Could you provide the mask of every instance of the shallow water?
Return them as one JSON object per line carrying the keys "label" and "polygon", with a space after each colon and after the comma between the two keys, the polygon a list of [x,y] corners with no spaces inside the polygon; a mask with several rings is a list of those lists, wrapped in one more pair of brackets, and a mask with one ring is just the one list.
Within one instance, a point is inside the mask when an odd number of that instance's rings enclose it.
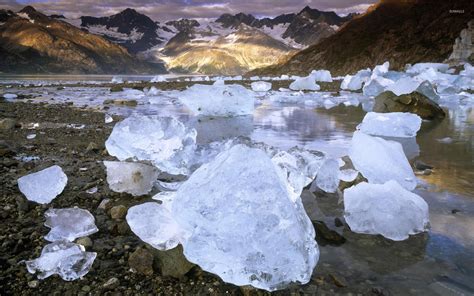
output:
{"label": "shallow water", "polygon": [[[472,104],[444,106],[448,116],[440,122],[424,121],[416,139],[391,139],[402,142],[405,153],[412,163],[416,158],[435,167],[430,176],[418,176],[422,181],[416,192],[426,200],[430,207],[431,230],[428,234],[415,236],[403,242],[393,242],[376,236],[358,235],[337,228],[334,224],[334,217],[341,216],[343,209],[336,196],[319,196],[315,198],[310,192],[304,192],[303,197],[308,214],[312,219],[325,221],[328,227],[342,233],[348,241],[341,246],[321,246],[321,257],[316,274],[320,271],[332,272],[336,270],[348,280],[374,282],[397,294],[425,294],[453,295],[474,293],[474,181],[474,113]],[[323,151],[334,157],[346,156],[352,135],[371,104],[369,98],[356,98],[357,104],[346,98],[332,98],[334,102],[344,102],[337,106],[324,106],[318,98],[321,94],[316,95],[313,103],[278,103],[265,96],[259,99],[253,116],[230,118],[198,118],[191,116],[184,106],[176,102],[180,93],[173,91],[160,92],[157,96],[148,96],[132,91],[125,93],[111,93],[105,88],[67,88],[62,91],[50,86],[30,89],[8,89],[13,93],[33,94],[33,101],[55,103],[71,101],[76,105],[102,109],[104,99],[123,98],[134,99],[139,102],[138,107],[113,106],[105,112],[127,115],[134,113],[169,115],[175,115],[198,130],[198,142],[203,143],[239,136],[247,136],[255,140],[285,149],[297,146]],[[304,100],[312,99],[310,94]]]}

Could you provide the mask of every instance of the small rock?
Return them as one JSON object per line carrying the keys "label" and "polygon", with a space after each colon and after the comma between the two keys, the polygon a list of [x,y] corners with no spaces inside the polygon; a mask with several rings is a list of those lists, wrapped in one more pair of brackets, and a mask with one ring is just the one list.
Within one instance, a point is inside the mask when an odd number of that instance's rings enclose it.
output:
{"label": "small rock", "polygon": [[3,130],[8,130],[13,129],[16,125],[16,120],[11,118],[2,118],[4,119],[0,119],[0,129]]}
{"label": "small rock", "polygon": [[336,227],[340,227],[344,225],[342,221],[339,217],[336,217],[334,221]]}
{"label": "small rock", "polygon": [[86,150],[86,152],[95,152],[99,151],[99,148],[97,144],[93,142],[90,142],[87,147]]}
{"label": "small rock", "polygon": [[87,293],[91,291],[91,287],[87,285],[83,286],[81,289],[82,291]]}
{"label": "small rock", "polygon": [[183,253],[183,249],[181,245],[176,246],[178,247],[165,251],[155,251],[155,257],[157,260],[158,266],[163,276],[170,276],[175,278],[179,278],[185,275],[195,264],[189,262],[185,257]]}
{"label": "small rock", "polygon": [[110,213],[111,218],[115,220],[120,220],[124,218],[127,212],[127,208],[126,207],[122,205],[118,205],[111,208]]}
{"label": "small rock", "polygon": [[28,287],[33,288],[37,288],[39,285],[39,281],[37,280],[33,280],[28,282]]}
{"label": "small rock", "polygon": [[104,283],[102,287],[105,289],[110,290],[112,290],[118,287],[120,283],[119,279],[112,277]]}
{"label": "small rock", "polygon": [[427,164],[419,160],[416,160],[414,163],[414,167],[418,170],[423,171],[428,169],[431,170],[433,169],[433,166]]}
{"label": "small rock", "polygon": [[342,276],[337,277],[333,274],[331,274],[329,275],[332,280],[333,280],[334,284],[338,287],[346,287],[347,285],[346,281],[345,280]]}
{"label": "small rock", "polygon": [[137,271],[140,274],[148,275],[152,275],[153,273],[153,255],[151,252],[144,248],[140,248],[133,252],[130,256],[128,262],[130,267]]}
{"label": "small rock", "polygon": [[88,237],[83,237],[78,239],[77,238],[76,243],[81,245],[85,247],[85,248],[89,248],[92,247],[93,243],[91,239]]}
{"label": "small rock", "polygon": [[320,221],[312,221],[314,228],[315,226],[316,234],[316,238],[317,242],[323,246],[327,244],[332,245],[339,245],[343,244],[346,240],[344,237],[337,232],[328,228],[324,222]]}
{"label": "small rock", "polygon": [[115,86],[110,87],[110,92],[120,92],[124,90],[122,86],[117,85],[113,85]]}
{"label": "small rock", "polygon": [[110,202],[110,199],[106,198],[104,199],[100,202],[100,203],[98,207],[98,209],[101,209],[106,210],[107,206]]}
{"label": "small rock", "polygon": [[456,213],[460,212],[462,211],[458,209],[454,209],[450,212],[453,214],[458,214]]}

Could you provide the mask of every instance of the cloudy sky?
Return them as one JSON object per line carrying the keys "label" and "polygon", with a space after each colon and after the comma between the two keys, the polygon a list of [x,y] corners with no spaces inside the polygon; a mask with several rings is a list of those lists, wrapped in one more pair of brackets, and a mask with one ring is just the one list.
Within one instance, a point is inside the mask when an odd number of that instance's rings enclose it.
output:
{"label": "cloudy sky", "polygon": [[346,14],[352,12],[361,12],[366,10],[368,6],[377,1],[375,0],[137,0],[133,1],[119,0],[6,0],[0,0],[0,8],[5,8],[14,10],[18,10],[27,5],[32,5],[37,9],[47,14],[63,14],[67,17],[78,17],[82,15],[103,16],[111,15],[129,7],[146,14],[155,20],[165,20],[181,18],[201,18],[216,17],[224,13],[230,13],[234,14],[240,12],[251,13],[257,16],[275,16],[284,13],[297,12],[307,5],[322,10],[333,10],[340,14]]}

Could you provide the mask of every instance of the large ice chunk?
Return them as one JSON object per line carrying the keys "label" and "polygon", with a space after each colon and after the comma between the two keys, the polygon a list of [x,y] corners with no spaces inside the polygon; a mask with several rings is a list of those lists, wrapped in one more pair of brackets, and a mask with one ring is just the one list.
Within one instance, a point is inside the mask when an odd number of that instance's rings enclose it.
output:
{"label": "large ice chunk", "polygon": [[419,74],[427,70],[432,69],[436,71],[442,72],[446,72],[449,68],[449,64],[437,63],[418,63],[407,67],[406,71],[407,73],[415,75],[415,74]]}
{"label": "large ice chunk", "polygon": [[383,92],[386,88],[394,83],[392,80],[382,77],[376,76],[376,77],[372,79],[365,84],[363,88],[363,94],[366,96],[376,96]]}
{"label": "large ice chunk", "polygon": [[314,81],[327,82],[332,82],[333,80],[330,71],[326,70],[314,70],[309,74],[316,80]]}
{"label": "large ice chunk", "polygon": [[395,180],[405,188],[411,191],[416,187],[417,183],[416,178],[410,165],[404,153],[400,143],[393,141],[385,140],[381,138],[371,136],[359,131],[354,132],[349,152],[349,156],[353,163],[355,169],[362,173],[363,176],[368,179],[369,183],[382,184],[390,180]]}
{"label": "large ice chunk", "polygon": [[272,84],[268,82],[262,81],[258,81],[256,82],[252,82],[251,85],[252,90],[258,92],[264,92],[268,91],[272,88]]}
{"label": "large ice chunk", "polygon": [[87,236],[98,231],[98,229],[95,224],[94,216],[88,210],[77,208],[66,208],[62,209],[50,209],[45,212],[46,221],[45,226],[52,229],[45,237],[46,240],[53,242],[62,240],[73,241],[77,238]]}
{"label": "large ice chunk", "polygon": [[320,90],[320,87],[316,82],[314,77],[310,75],[311,76],[297,78],[297,79],[290,84],[289,87],[292,90],[311,90],[315,91]]}
{"label": "large ice chunk", "polygon": [[339,178],[340,173],[339,162],[335,159],[327,159],[322,165],[317,174],[315,181],[315,185],[322,190],[329,193],[333,193],[337,191],[339,185],[340,177]]}
{"label": "large ice chunk", "polygon": [[291,282],[307,283],[319,258],[319,250],[314,239],[315,235],[314,229],[304,209],[300,199],[293,201],[288,194],[285,181],[278,172],[276,167],[263,150],[237,145],[219,154],[212,162],[205,164],[195,171],[188,180],[179,188],[172,206],[172,213],[182,227],[188,231],[189,235],[183,242],[184,253],[188,260],[198,264],[202,269],[216,274],[221,277],[224,281],[238,285],[249,285],[270,291],[282,288]]}
{"label": "large ice chunk", "polygon": [[106,148],[110,155],[117,157],[121,161],[129,159],[144,161],[150,161],[160,170],[174,175],[183,174],[185,175],[189,173],[188,166],[190,160],[194,152],[196,144],[196,133],[195,129],[186,128],[183,123],[172,117],[145,116],[133,115],[120,122],[115,125],[111,134],[105,144]]}
{"label": "large ice chunk", "polygon": [[141,163],[131,162],[109,161],[104,161],[107,173],[107,182],[111,190],[118,192],[126,192],[136,196],[147,194],[153,187],[154,182],[158,179],[159,172],[155,167]]}
{"label": "large ice chunk", "polygon": [[180,101],[187,106],[195,115],[217,116],[236,116],[253,114],[255,100],[254,95],[251,91],[240,85],[204,85],[196,84],[180,93]]}
{"label": "large ice chunk", "polygon": [[353,232],[369,234],[380,234],[392,240],[400,241],[408,238],[410,234],[416,234],[427,230],[429,226],[429,216],[427,203],[419,196],[405,189],[392,179],[384,184],[370,184],[363,182],[344,191],[344,197],[345,219]]}
{"label": "large ice chunk", "polygon": [[386,90],[389,91],[393,92],[394,94],[398,96],[411,93],[417,89],[421,83],[421,82],[414,79],[410,77],[404,77],[397,81],[393,84],[387,87]]}
{"label": "large ice chunk", "polygon": [[43,204],[49,203],[64,190],[68,180],[61,167],[55,165],[42,170],[22,177],[18,179],[19,190],[25,195],[28,200]]}
{"label": "large ice chunk", "polygon": [[396,137],[406,138],[415,137],[421,126],[422,119],[418,115],[411,113],[396,112],[384,113],[368,112],[365,116],[362,122],[358,127],[359,130],[366,134],[377,136]]}
{"label": "large ice chunk", "polygon": [[160,250],[167,250],[176,247],[185,235],[183,230],[177,223],[171,213],[171,200],[167,199],[166,200],[160,199],[164,203],[160,204],[156,202],[149,202],[131,207],[128,211],[126,218],[128,224],[133,232],[143,241]]}
{"label": "large ice chunk", "polygon": [[372,73],[370,69],[364,69],[366,70],[361,70],[357,72],[354,76],[349,76],[349,75],[345,77],[341,85],[342,90],[343,89],[352,90],[359,90],[362,88],[363,84],[367,82],[370,78]]}
{"label": "large ice chunk", "polygon": [[44,247],[39,258],[32,260],[26,261],[26,265],[29,272],[33,274],[38,272],[38,278],[43,279],[57,273],[63,280],[70,281],[75,280],[84,276],[88,273],[97,255],[95,252],[86,252],[83,246],[81,245],[65,241],[59,241],[48,244]]}

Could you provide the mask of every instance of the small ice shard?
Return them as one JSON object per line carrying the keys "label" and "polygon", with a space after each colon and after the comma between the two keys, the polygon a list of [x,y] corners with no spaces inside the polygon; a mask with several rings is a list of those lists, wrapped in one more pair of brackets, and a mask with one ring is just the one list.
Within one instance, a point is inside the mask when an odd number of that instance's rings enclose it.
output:
{"label": "small ice shard", "polygon": [[445,144],[449,144],[453,143],[453,139],[450,137],[443,137],[445,138],[440,138],[436,140],[439,142]]}
{"label": "small ice shard", "polygon": [[349,156],[352,161],[355,168],[371,183],[378,184],[382,184],[390,180],[395,180],[406,189],[411,191],[416,187],[417,181],[412,169],[405,155],[401,144],[397,142],[385,140],[381,138],[371,136],[359,131],[354,132],[349,152]]}
{"label": "small ice shard", "polygon": [[166,77],[165,77],[161,75],[159,75],[152,77],[153,78],[149,81],[153,83],[160,82],[165,82],[167,81]]}
{"label": "small ice shard", "polygon": [[111,115],[107,114],[105,114],[104,122],[107,123],[105,124],[112,123],[113,121],[113,117]]}
{"label": "small ice shard", "polygon": [[352,90],[360,90],[363,86],[363,84],[367,82],[370,78],[372,73],[370,69],[364,69],[366,70],[361,70],[357,72],[353,77],[349,75],[345,77],[341,85],[342,90],[343,89]]}
{"label": "small ice shard", "polygon": [[123,83],[123,78],[119,76],[113,76],[112,81],[111,79],[111,83],[117,83],[115,84],[122,83]]}
{"label": "small ice shard", "polygon": [[35,139],[36,138],[36,134],[29,134],[25,137],[30,140],[32,139]]}
{"label": "small ice shard", "polygon": [[86,190],[86,193],[90,194],[94,194],[97,193],[98,189],[96,185],[95,187],[90,188]]}
{"label": "small ice shard", "polygon": [[121,161],[132,159],[140,161],[151,161],[153,165],[162,171],[175,175],[181,174],[185,175],[189,173],[188,166],[190,159],[194,153],[196,140],[196,133],[195,129],[186,128],[183,123],[172,117],[146,116],[133,115],[120,122],[115,125],[111,134],[105,144],[106,148],[110,155],[117,157]]}
{"label": "small ice shard", "polygon": [[146,95],[149,96],[158,96],[160,93],[160,91],[154,86],[151,87],[146,91]]}
{"label": "small ice shard", "polygon": [[316,83],[315,79],[310,74],[310,76],[298,78],[290,84],[289,88],[292,90],[311,90],[316,91],[320,90],[320,86]]}
{"label": "small ice shard", "polygon": [[155,184],[158,188],[159,190],[168,192],[171,191],[177,191],[183,182],[166,182],[159,180],[157,180]]}
{"label": "small ice shard", "polygon": [[134,206],[129,209],[126,218],[126,220],[132,231],[143,241],[149,244],[159,250],[166,250],[171,249],[177,246],[185,235],[180,226],[178,225],[170,211],[171,205],[167,205],[167,199],[161,204],[154,202],[149,202]]}
{"label": "small ice shard", "polygon": [[309,74],[318,82],[332,82],[333,80],[330,71],[326,70],[314,70]]}
{"label": "small ice shard", "polygon": [[73,241],[78,238],[90,235],[98,231],[98,229],[95,224],[95,218],[90,212],[84,209],[76,208],[66,208],[62,209],[48,209],[45,213],[46,221],[44,225],[49,228],[51,228],[50,232],[45,237],[45,239],[51,242],[59,241],[63,240],[68,241]]}
{"label": "small ice shard", "polygon": [[63,280],[72,281],[83,277],[88,273],[97,255],[95,252],[86,252],[83,246],[81,245],[65,241],[58,241],[49,244],[44,247],[39,258],[32,260],[26,261],[26,265],[29,272],[33,274],[38,272],[38,279],[43,279],[57,273]]}
{"label": "small ice shard", "polygon": [[345,212],[344,217],[353,232],[369,234],[380,234],[387,238],[395,241],[399,241],[407,239],[409,235],[427,231],[429,226],[429,215],[427,203],[419,196],[405,189],[393,179],[383,184],[371,184],[363,182],[344,191],[344,204]]}
{"label": "small ice shard", "polygon": [[342,181],[347,182],[351,182],[355,180],[356,179],[359,172],[355,170],[351,169],[344,169],[339,171],[339,179]]}
{"label": "small ice shard", "polygon": [[260,81],[256,81],[258,82],[252,82],[251,85],[252,90],[258,92],[265,92],[271,90],[272,86],[272,84],[268,82]]}
{"label": "small ice shard", "polygon": [[2,95],[4,96],[3,97],[8,100],[16,99],[18,96],[16,94],[6,93]]}
{"label": "small ice shard", "polygon": [[63,191],[67,183],[68,178],[64,173],[60,166],[54,165],[38,172],[24,176],[18,179],[19,190],[23,193],[28,200],[43,204],[49,203],[58,195]]}
{"label": "small ice shard", "polygon": [[283,288],[291,282],[308,283],[319,257],[319,252],[315,239],[314,229],[303,207],[301,199],[293,201],[287,192],[285,179],[279,174],[278,170],[264,151],[242,145],[237,145],[220,154],[212,161],[198,168],[179,189],[172,204],[172,213],[179,225],[185,229],[188,235],[182,242],[185,256],[190,261],[199,265],[203,270],[216,274],[226,282],[241,286],[249,285],[270,291]]}
{"label": "small ice shard", "polygon": [[241,85],[204,85],[196,84],[181,92],[180,97],[181,102],[191,110],[193,114],[209,116],[236,116],[253,114],[255,98],[254,97],[254,93]]}
{"label": "small ice shard", "polygon": [[365,116],[362,122],[358,127],[360,131],[366,134],[375,136],[398,137],[404,138],[415,137],[421,126],[422,120],[418,115],[411,113],[398,112],[384,113],[368,112]]}
{"label": "small ice shard", "polygon": [[125,192],[137,196],[143,195],[148,193],[152,190],[154,183],[158,178],[159,172],[155,167],[141,163],[131,162],[109,161],[104,161],[107,173],[107,182],[111,190],[117,192]]}
{"label": "small ice shard", "polygon": [[339,166],[339,162],[335,159],[327,159],[322,165],[319,170],[316,177],[315,181],[315,185],[322,190],[328,193],[333,193],[337,191],[339,184],[340,179],[339,177],[340,171]]}

